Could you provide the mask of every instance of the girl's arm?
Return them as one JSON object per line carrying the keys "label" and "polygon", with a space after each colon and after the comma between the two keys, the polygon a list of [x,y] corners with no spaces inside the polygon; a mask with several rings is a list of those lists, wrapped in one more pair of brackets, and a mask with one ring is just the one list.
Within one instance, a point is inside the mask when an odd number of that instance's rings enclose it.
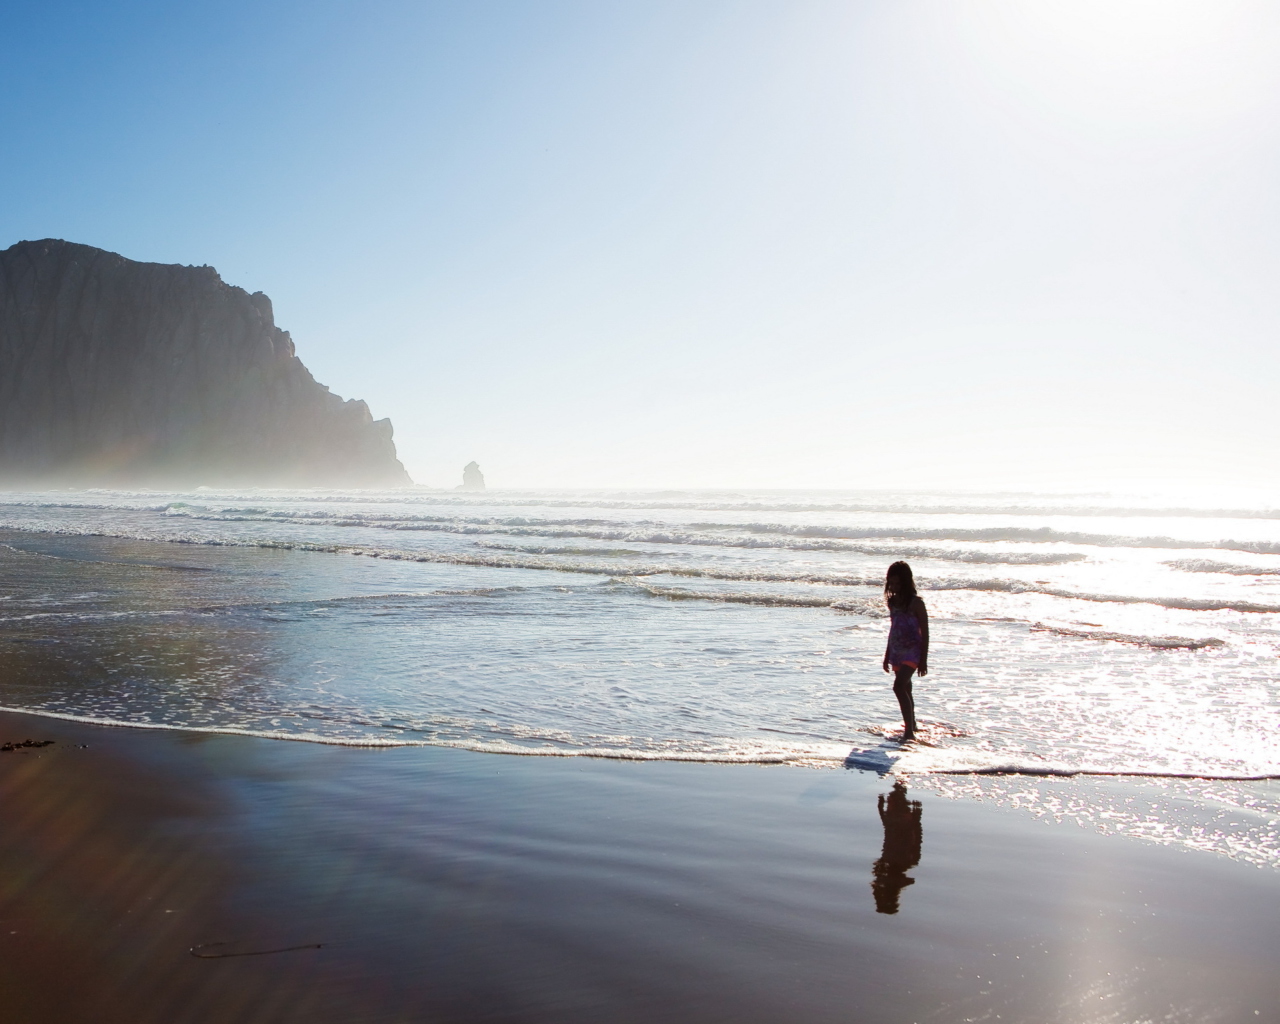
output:
{"label": "girl's arm", "polygon": [[928,671],[929,629],[927,610],[922,599],[917,596],[915,603],[914,612],[920,627],[921,637],[921,659],[917,671],[920,676],[926,675]]}
{"label": "girl's arm", "polygon": [[884,657],[882,664],[883,669],[886,673],[890,671],[889,658],[889,646],[887,642]]}

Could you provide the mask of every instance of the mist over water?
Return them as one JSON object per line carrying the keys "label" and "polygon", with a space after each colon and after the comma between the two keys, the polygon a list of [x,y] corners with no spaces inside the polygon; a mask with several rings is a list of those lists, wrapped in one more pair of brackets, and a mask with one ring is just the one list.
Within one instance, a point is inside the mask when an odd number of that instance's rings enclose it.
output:
{"label": "mist over water", "polygon": [[[1100,496],[640,492],[624,493],[269,492],[56,492],[0,496],[0,706],[118,722],[365,744],[434,743],[513,753],[844,765],[925,775],[946,792],[974,791],[1051,808],[1051,784],[936,774],[949,771],[1114,772],[1214,777],[1151,782],[1170,811],[1156,828],[1149,812],[1107,803],[1105,783],[1080,815],[1153,838],[1203,845],[1280,866],[1274,784],[1244,780],[1280,773],[1280,510],[1263,506],[1227,509]],[[887,738],[900,723],[881,661],[886,628],[880,589],[888,562],[908,558],[934,620],[930,675],[916,684],[926,744],[903,750]]]}

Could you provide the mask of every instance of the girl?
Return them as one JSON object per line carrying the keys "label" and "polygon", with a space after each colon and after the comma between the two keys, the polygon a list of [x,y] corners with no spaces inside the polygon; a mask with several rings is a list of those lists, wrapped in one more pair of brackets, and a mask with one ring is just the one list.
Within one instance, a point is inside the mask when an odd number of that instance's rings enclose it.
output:
{"label": "girl", "polygon": [[926,675],[929,638],[927,611],[915,588],[912,571],[906,562],[897,561],[888,568],[885,585],[885,596],[892,620],[883,665],[884,672],[894,671],[895,677],[893,689],[901,708],[904,724],[903,742],[913,739],[917,730],[912,689],[912,674],[917,671],[921,677]]}

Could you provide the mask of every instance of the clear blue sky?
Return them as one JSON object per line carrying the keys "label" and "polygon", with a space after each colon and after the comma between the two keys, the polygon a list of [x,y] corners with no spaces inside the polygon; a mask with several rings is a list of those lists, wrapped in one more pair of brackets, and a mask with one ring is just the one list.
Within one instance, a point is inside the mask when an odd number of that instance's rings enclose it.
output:
{"label": "clear blue sky", "polygon": [[1280,5],[1218,2],[783,2],[397,2],[17,3],[0,0],[0,243],[60,236],[144,260],[214,265],[228,282],[266,292],[319,381],[393,419],[402,456],[418,482],[452,486],[473,457],[496,486],[1124,486],[1172,480],[1203,485],[1280,486]]}

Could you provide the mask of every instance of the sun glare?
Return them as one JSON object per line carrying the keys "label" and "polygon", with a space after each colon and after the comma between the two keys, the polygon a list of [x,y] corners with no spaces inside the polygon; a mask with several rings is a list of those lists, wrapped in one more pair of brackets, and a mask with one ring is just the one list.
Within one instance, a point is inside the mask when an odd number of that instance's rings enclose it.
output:
{"label": "sun glare", "polygon": [[1080,0],[1031,4],[1004,3],[985,7],[968,27],[969,49],[979,57],[983,70],[998,77],[1007,88],[1040,100],[1067,113],[1076,108],[1093,119],[1131,116],[1179,119],[1254,104],[1265,95],[1262,83],[1275,75],[1269,61],[1263,59],[1277,28],[1277,8],[1250,4],[1178,2]]}

